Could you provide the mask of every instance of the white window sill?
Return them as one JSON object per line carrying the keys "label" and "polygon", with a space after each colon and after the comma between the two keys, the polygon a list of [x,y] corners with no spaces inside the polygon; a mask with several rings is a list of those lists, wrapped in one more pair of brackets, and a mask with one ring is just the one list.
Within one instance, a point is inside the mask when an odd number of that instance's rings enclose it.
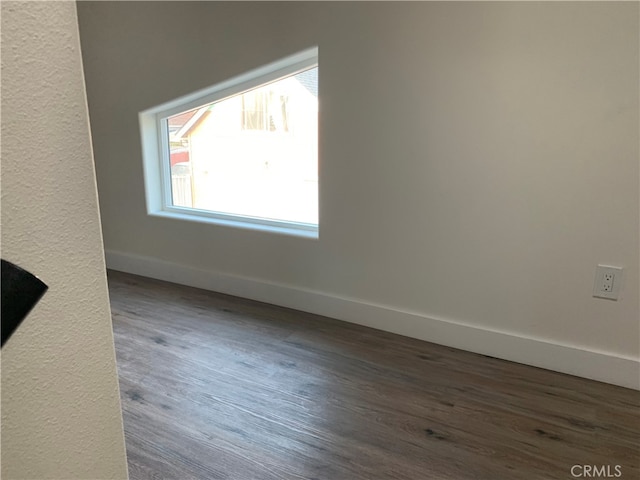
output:
{"label": "white window sill", "polygon": [[212,213],[207,211],[205,214],[184,213],[179,211],[173,211],[161,210],[159,211],[149,212],[149,215],[176,220],[188,221],[258,231],[315,239],[319,239],[319,231],[317,226],[306,224],[299,224],[291,222],[272,222],[254,218]]}

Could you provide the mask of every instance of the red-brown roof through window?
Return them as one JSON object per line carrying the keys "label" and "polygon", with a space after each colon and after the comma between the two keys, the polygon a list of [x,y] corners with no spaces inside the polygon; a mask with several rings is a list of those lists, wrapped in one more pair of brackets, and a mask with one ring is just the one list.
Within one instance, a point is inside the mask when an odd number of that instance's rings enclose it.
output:
{"label": "red-brown roof through window", "polygon": [[180,128],[192,118],[198,109],[195,109],[190,111],[179,114],[168,118],[168,123],[169,127],[175,127]]}

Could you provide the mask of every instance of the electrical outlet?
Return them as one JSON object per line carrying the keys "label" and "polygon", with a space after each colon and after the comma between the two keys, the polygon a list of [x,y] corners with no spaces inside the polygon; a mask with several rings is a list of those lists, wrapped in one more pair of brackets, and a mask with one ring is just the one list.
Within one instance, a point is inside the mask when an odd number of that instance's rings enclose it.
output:
{"label": "electrical outlet", "polygon": [[603,265],[598,265],[596,271],[593,293],[594,297],[616,300],[618,299],[622,280],[622,268]]}

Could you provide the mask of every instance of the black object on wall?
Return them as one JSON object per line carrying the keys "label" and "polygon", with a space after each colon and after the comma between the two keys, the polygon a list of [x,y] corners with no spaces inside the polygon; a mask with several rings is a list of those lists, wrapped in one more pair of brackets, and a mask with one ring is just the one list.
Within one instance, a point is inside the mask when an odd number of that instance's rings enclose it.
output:
{"label": "black object on wall", "polygon": [[8,261],[1,260],[1,345],[2,347],[29,312],[37,303],[48,288],[46,284],[29,272]]}

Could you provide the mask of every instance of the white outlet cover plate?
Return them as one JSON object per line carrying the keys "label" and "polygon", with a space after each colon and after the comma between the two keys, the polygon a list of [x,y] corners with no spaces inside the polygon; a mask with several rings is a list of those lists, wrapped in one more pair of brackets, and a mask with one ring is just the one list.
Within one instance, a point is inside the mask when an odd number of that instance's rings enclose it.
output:
{"label": "white outlet cover plate", "polygon": [[[622,279],[623,268],[619,267],[604,265],[598,265],[596,271],[593,292],[594,297],[618,300]],[[605,291],[603,288],[605,274],[613,274],[613,283],[611,291]]]}

